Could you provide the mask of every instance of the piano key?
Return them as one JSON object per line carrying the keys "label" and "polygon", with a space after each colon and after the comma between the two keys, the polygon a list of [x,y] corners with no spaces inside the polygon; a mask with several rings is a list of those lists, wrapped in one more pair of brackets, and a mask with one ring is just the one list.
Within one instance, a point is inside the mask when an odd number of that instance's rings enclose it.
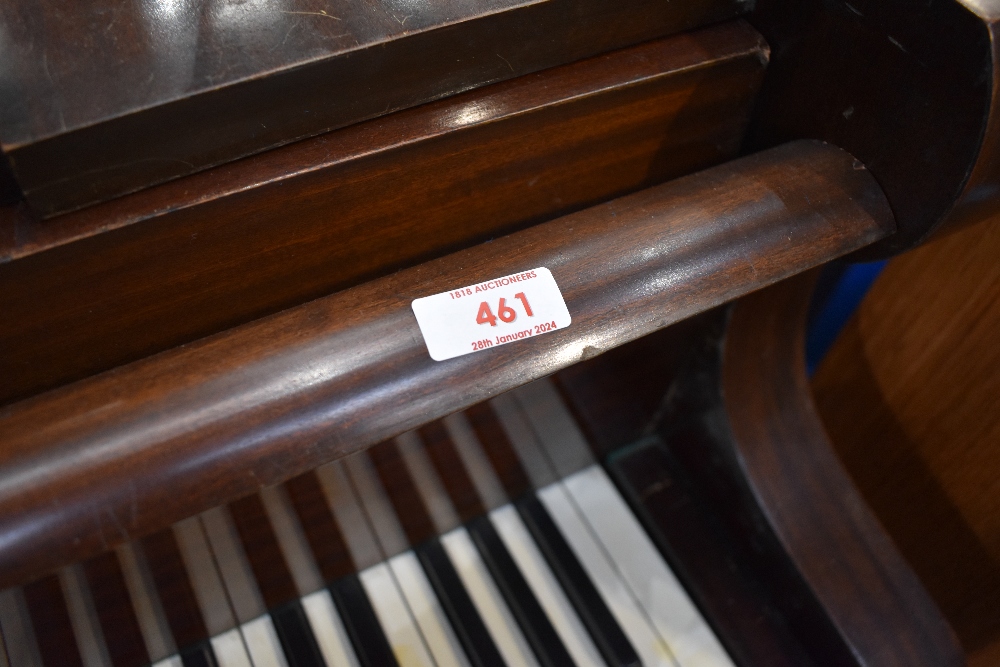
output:
{"label": "piano key", "polygon": [[117,556],[114,552],[108,552],[83,563],[83,568],[111,661],[114,667],[136,667],[147,664],[150,660]]}
{"label": "piano key", "polygon": [[[549,460],[538,442],[536,434],[512,392],[508,392],[490,400],[489,404],[501,426],[507,440],[513,448],[520,462],[520,467],[528,477],[532,488],[541,488],[559,480]],[[512,498],[517,496],[508,493]]]}
{"label": "piano key", "polygon": [[440,537],[440,541],[471,599],[507,665],[523,665],[527,667],[537,667],[538,663],[527,641],[497,587],[466,529],[460,527]]}
{"label": "piano key", "polygon": [[179,661],[179,667],[222,667],[216,659],[215,654],[210,641],[204,641],[187,647],[178,655],[164,660],[175,660]]}
{"label": "piano key", "polygon": [[593,455],[581,430],[559,396],[556,388],[550,379],[544,378],[518,388],[511,393],[523,411],[539,443],[543,446],[546,455],[553,467],[557,477],[562,479],[595,463]]}
{"label": "piano key", "polygon": [[506,505],[490,513],[489,518],[515,563],[575,664],[581,667],[600,667],[604,663],[597,649],[538,548],[512,505]]}
{"label": "piano key", "polygon": [[0,667],[10,667],[10,664],[8,660],[6,644],[4,638],[2,630],[2,623],[0,623]]}
{"label": "piano key", "polygon": [[148,567],[143,554],[134,543],[126,543],[117,548],[116,552],[129,595],[150,660],[156,662],[176,653],[177,649],[158,595],[155,590]]}
{"label": "piano key", "polygon": [[496,405],[504,405],[504,400],[496,399],[489,403],[482,403],[468,409],[462,414],[467,417],[469,425],[490,463],[490,467],[498,477],[508,499],[514,500],[531,490],[531,481],[505,430],[500,423],[495,409]]}
{"label": "piano key", "polygon": [[82,567],[79,563],[60,570],[59,576],[77,643],[85,667],[113,667],[108,651],[101,626],[98,619]]}
{"label": "piano key", "polygon": [[[433,522],[437,534],[442,534],[456,528],[462,520],[442,485],[442,481],[434,471],[435,467],[428,455],[430,451],[427,437],[433,437],[438,421],[422,429],[419,433],[411,431],[396,438],[395,447],[402,459],[409,477],[419,493],[422,503]],[[411,544],[419,544],[423,539],[411,539]],[[397,511],[402,507],[402,503],[396,503]],[[394,488],[395,485],[386,484],[386,488]]]}
{"label": "piano key", "polygon": [[202,665],[193,663],[189,666],[185,664],[180,655],[174,655],[160,660],[152,664],[152,667],[202,667]]}
{"label": "piano key", "polygon": [[23,587],[23,594],[42,662],[47,667],[83,667],[61,585],[56,575],[51,575]]}
{"label": "piano key", "polygon": [[551,622],[540,605],[499,535],[488,517],[483,516],[470,521],[467,526],[470,535],[500,591],[542,666],[572,665],[573,661]]}
{"label": "piano key", "polygon": [[[412,461],[408,462],[403,456],[399,442],[388,441],[369,449],[369,456],[384,489],[388,490],[388,496],[409,545],[418,545],[438,534],[435,518],[430,511],[424,495],[418,487],[412,469]],[[456,517],[457,526],[457,516],[452,510],[451,515]]]}
{"label": "piano key", "polygon": [[18,667],[48,667],[43,664],[32,622],[23,595],[23,591],[18,588],[11,588],[0,592],[0,626],[8,652],[9,661]]}
{"label": "piano key", "polygon": [[344,539],[328,504],[327,497],[317,473],[312,471],[290,480],[284,485],[295,512],[300,522],[312,556],[324,582],[329,583],[355,572],[356,568]]}
{"label": "piano key", "polygon": [[468,667],[469,663],[461,646],[445,615],[444,611],[420,565],[414,551],[407,551],[389,560],[389,565],[403,595],[437,667]]}
{"label": "piano key", "polygon": [[538,492],[538,497],[561,532],[598,590],[602,598],[638,653],[645,667],[674,667],[675,663],[666,642],[656,633],[649,618],[618,573],[614,563],[600,544],[560,482],[546,487]]}
{"label": "piano key", "polygon": [[425,542],[414,549],[434,589],[471,664],[475,667],[503,667],[505,664],[485,624],[444,548],[438,538]]}
{"label": "piano key", "polygon": [[399,590],[396,582],[387,564],[379,564],[362,571],[359,577],[397,661],[401,667],[433,666],[434,664],[422,637],[411,616],[410,611]]}
{"label": "piano key", "polygon": [[[459,412],[444,418],[442,422],[465,468],[473,480],[482,502],[489,511],[507,503],[509,498],[502,482],[489,457],[484,451],[474,428],[466,414]],[[527,489],[527,478],[519,471],[524,483]],[[519,470],[521,465],[515,460]],[[522,493],[515,488],[517,495]],[[511,449],[509,455],[514,455]],[[488,405],[485,410],[489,411]]]}
{"label": "piano key", "polygon": [[660,635],[666,640],[678,664],[682,667],[712,665],[730,666],[732,662],[696,608],[606,474],[599,466],[592,466],[567,478],[563,483],[571,498],[617,566],[627,584],[646,612]]}
{"label": "piano key", "polygon": [[219,667],[254,667],[247,650],[247,646],[238,627],[214,636],[210,640],[211,647]]}
{"label": "piano key", "polygon": [[[383,559],[389,558],[407,550],[409,546],[405,533],[384,491],[374,464],[366,451],[343,459],[345,467],[349,474],[352,488],[357,495],[358,502],[376,539]],[[392,442],[374,446],[373,450],[388,451],[380,448],[392,446]],[[373,451],[372,456],[379,456],[378,452]]]}
{"label": "piano key", "polygon": [[363,570],[382,561],[381,552],[354,491],[351,480],[343,463],[339,461],[318,468],[316,472],[341,535],[347,547],[354,566],[352,572]]}
{"label": "piano key", "polygon": [[285,658],[278,635],[269,614],[265,614],[242,625],[240,630],[248,652],[254,667],[290,667]]}
{"label": "piano key", "polygon": [[262,595],[265,605],[269,609],[274,609],[298,598],[295,584],[279,545],[260,496],[255,494],[229,503],[229,510],[245,555],[253,573],[253,577]]}
{"label": "piano key", "polygon": [[[178,573],[176,563],[169,565],[170,577],[160,588],[161,598],[166,605],[166,610],[176,609],[181,616],[177,625],[191,623],[193,627],[190,635],[183,636],[201,636],[201,629],[193,620],[198,611],[208,637],[216,637],[236,627],[236,618],[207,538],[202,519],[196,515],[173,525],[171,532],[183,563],[182,571]],[[179,591],[166,594],[168,590],[173,590],[172,581],[179,581],[178,588],[182,587],[184,580],[188,582],[187,586],[193,593],[197,605],[196,609],[192,607],[186,593]],[[151,551],[146,551],[147,561],[151,558]]]}
{"label": "piano key", "polygon": [[341,617],[361,667],[383,667],[398,666],[395,656],[362,583],[358,575],[349,575],[338,580],[329,587],[331,596],[341,613]]}
{"label": "piano key", "polygon": [[[393,530],[399,529],[406,537],[395,534],[388,539],[422,540],[432,536],[438,523],[431,524],[427,499],[415,490],[420,481],[425,485],[434,483],[430,462],[426,460],[419,438],[412,432],[396,440],[382,443],[369,451],[370,459],[378,479],[366,484],[364,504],[378,503],[382,511],[395,511],[397,522],[392,525]],[[389,559],[388,564],[417,626],[433,658],[439,667],[467,665],[464,653],[414,553],[408,550]],[[440,520],[457,526],[458,519],[445,498],[441,498],[435,508]],[[443,490],[428,487],[427,491],[443,495]],[[410,473],[414,469],[420,471],[419,476]]]}
{"label": "piano key", "polygon": [[309,573],[301,575],[307,586],[313,584],[309,580],[315,578],[317,588],[320,584],[318,572],[311,572],[315,565],[304,561],[312,557],[300,550],[298,530],[293,512],[284,506],[286,502],[280,490],[274,489],[268,495],[274,515],[282,524],[281,532],[289,538],[283,548],[277,536],[279,530],[271,521],[262,494],[256,494],[230,503],[229,508],[240,540],[258,586],[269,610],[270,623],[259,619],[254,622],[263,627],[273,627],[283,651],[285,659],[291,667],[323,667],[322,656],[299,601],[299,591],[285,555],[293,551],[302,569]]}
{"label": "piano key", "polygon": [[228,509],[224,507],[217,507],[200,514],[205,535],[222,580],[228,603],[231,607],[238,623],[242,624],[259,617],[266,612],[264,601],[253,577],[252,570],[240,543],[239,538]]}
{"label": "piano key", "polygon": [[285,561],[292,576],[299,598],[324,588],[324,581],[310,550],[303,528],[293,507],[287,491],[284,486],[275,486],[262,489],[259,494]]}
{"label": "piano key", "polygon": [[[563,524],[557,525],[549,511],[538,497],[526,497],[517,503],[518,512],[558,578],[608,665],[615,667],[646,665],[652,667],[659,664],[669,665],[673,662],[661,660],[658,649],[662,649],[662,654],[668,654],[666,647],[659,639],[641,616],[631,599],[626,596],[627,609],[632,613],[622,613],[617,620],[593,581],[598,578],[592,567],[588,573],[581,561],[585,556],[580,551],[578,543],[590,535],[582,535],[571,545],[563,535],[567,531]],[[641,661],[633,645],[637,638],[630,640],[625,629],[640,623],[645,630],[635,633],[648,648]],[[605,587],[615,591],[623,589],[622,582],[616,578],[610,565],[602,561],[604,568],[598,572],[604,577]],[[582,523],[578,520],[571,527],[578,531],[586,531]],[[561,495],[562,486],[552,485],[538,494],[552,489]],[[587,545],[594,551],[596,546],[591,540]],[[596,558],[600,554],[591,553],[590,558]]]}
{"label": "piano key", "polygon": [[[434,530],[442,524],[457,523],[458,519],[430,463],[422,451],[418,435],[411,433],[393,443],[386,443],[373,450],[372,461],[411,544],[416,544],[416,552],[429,581],[465,651],[466,656],[474,665],[502,665],[502,660],[472,601],[462,587],[457,574],[435,536]],[[438,520],[433,522],[428,507],[428,495],[437,496]],[[401,452],[408,450],[408,457]]]}
{"label": "piano key", "polygon": [[325,661],[314,635],[307,616],[299,600],[294,600],[278,608],[271,610],[270,615],[280,641],[286,660],[290,667],[325,667]]}
{"label": "piano key", "polygon": [[331,667],[360,667],[360,664],[350,644],[350,639],[329,590],[324,589],[306,596],[302,600],[302,606],[308,618],[318,644],[327,665]]}
{"label": "piano key", "polygon": [[[438,477],[446,490],[452,505],[463,522],[484,514],[486,509],[459,456],[445,426],[438,420],[421,428],[419,432],[428,458],[432,461]],[[440,504],[448,504],[441,500]]]}

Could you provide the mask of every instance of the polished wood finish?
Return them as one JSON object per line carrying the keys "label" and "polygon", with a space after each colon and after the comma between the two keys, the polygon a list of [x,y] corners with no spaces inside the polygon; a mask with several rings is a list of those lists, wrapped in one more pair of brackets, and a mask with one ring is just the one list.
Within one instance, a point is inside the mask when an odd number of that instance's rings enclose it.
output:
{"label": "polished wood finish", "polygon": [[807,276],[746,297],[735,306],[726,334],[721,386],[735,453],[747,485],[787,559],[817,599],[857,665],[943,666],[964,664],[964,658],[947,623],[857,491],[836,456],[811,399],[804,358],[804,330],[813,280]]}
{"label": "polished wood finish", "polygon": [[311,139],[76,213],[39,223],[21,205],[0,212],[0,405],[275,312],[475,243],[730,159],[737,153],[768,54],[759,35],[742,22],[734,22],[666,39],[500,84]]}
{"label": "polished wood finish", "polygon": [[155,0],[109,6],[27,0],[4,3],[0,17],[5,32],[0,77],[5,83],[0,115],[1,144],[30,205],[45,217],[70,210],[311,135],[466,90],[736,16],[749,5],[740,0],[690,0],[681,4],[650,0],[474,0],[400,3],[389,0],[328,5],[311,0],[258,0],[236,3],[165,3]]}
{"label": "polished wood finish", "polygon": [[[0,583],[9,584],[158,528],[227,499],[253,491],[619,345],[879,239],[892,231],[892,218],[880,189],[860,163],[836,147],[803,141],[737,160],[400,272],[0,410],[0,427],[6,443],[0,455],[0,534],[6,546],[0,555]],[[430,360],[410,308],[411,299],[538,266],[551,269],[574,319],[571,327],[526,341],[442,362]]]}
{"label": "polished wood finish", "polygon": [[997,28],[1000,6],[995,0],[929,0],[918,5],[904,0],[758,0],[751,20],[771,45],[773,55],[747,143],[754,150],[800,138],[824,139],[853,153],[868,166],[885,191],[898,221],[899,232],[866,253],[866,257],[891,255],[919,244],[944,223],[954,224],[977,218],[1000,205],[1000,55]]}
{"label": "polished wood finish", "polygon": [[1000,496],[996,491],[1000,468],[1000,354],[997,331],[1000,326],[1000,218],[996,217],[936,240],[890,261],[818,369],[813,382],[817,406],[837,451],[867,501],[954,628],[973,667],[1000,664]]}

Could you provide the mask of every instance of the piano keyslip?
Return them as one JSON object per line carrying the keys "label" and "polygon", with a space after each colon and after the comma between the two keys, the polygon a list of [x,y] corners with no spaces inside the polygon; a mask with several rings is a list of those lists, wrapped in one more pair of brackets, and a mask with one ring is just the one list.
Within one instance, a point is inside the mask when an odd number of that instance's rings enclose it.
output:
{"label": "piano keyslip", "polygon": [[444,667],[511,665],[677,665],[731,665],[727,656],[590,452],[552,386],[537,383],[287,482],[181,522],[174,527],[29,585],[0,593],[0,624],[11,665],[105,667],[152,664],[156,667],[301,667],[409,665]]}

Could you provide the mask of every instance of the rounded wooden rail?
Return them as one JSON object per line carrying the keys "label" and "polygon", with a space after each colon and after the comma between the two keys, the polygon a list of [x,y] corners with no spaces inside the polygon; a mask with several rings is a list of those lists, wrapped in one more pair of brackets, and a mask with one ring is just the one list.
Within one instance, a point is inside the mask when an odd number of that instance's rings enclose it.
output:
{"label": "rounded wooden rail", "polygon": [[[547,374],[878,240],[894,230],[893,218],[881,190],[866,169],[849,154],[820,142],[794,142],[618,199],[365,284],[0,409],[0,587],[25,580],[165,526],[191,514],[282,480]],[[541,266],[552,271],[572,316],[572,326],[556,332],[442,362],[430,359],[410,307],[412,299]]]}

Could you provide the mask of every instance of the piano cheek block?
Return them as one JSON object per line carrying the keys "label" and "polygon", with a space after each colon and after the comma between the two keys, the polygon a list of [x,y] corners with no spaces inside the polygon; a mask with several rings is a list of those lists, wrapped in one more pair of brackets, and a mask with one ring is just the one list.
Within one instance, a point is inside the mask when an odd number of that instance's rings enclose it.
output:
{"label": "piano cheek block", "polygon": [[[790,143],[600,205],[312,302],[4,408],[0,413],[4,445],[0,459],[0,586],[6,586],[160,528],[233,497],[239,497],[465,407],[874,242],[894,231],[893,214],[874,179],[852,155],[820,142]],[[548,267],[560,287],[573,321],[569,328],[441,362],[430,359],[410,307],[411,300],[536,267]]]}

